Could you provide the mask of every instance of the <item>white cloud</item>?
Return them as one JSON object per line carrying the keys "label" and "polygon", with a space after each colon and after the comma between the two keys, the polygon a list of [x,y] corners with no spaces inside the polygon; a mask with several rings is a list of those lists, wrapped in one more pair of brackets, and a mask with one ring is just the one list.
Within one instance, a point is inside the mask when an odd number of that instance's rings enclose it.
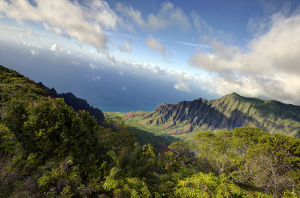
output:
{"label": "white cloud", "polygon": [[135,23],[140,26],[145,26],[145,23],[143,19],[142,20],[142,15],[140,11],[138,10],[134,10],[131,6],[127,6],[121,3],[117,3],[116,8],[117,11],[121,14],[128,17]]}
{"label": "white cloud", "polygon": [[74,61],[72,61],[72,64],[76,65],[80,65],[81,63]]}
{"label": "white cloud", "polygon": [[51,26],[46,23],[43,23],[43,27],[44,26],[46,30],[51,31],[60,36],[65,36],[65,35],[62,30],[59,26]]}
{"label": "white cloud", "polygon": [[248,44],[247,49],[241,49],[235,46],[226,46],[220,42],[213,40],[210,42],[215,52],[207,53],[196,53],[190,57],[189,62],[192,65],[210,72],[215,75],[210,83],[214,91],[220,94],[226,94],[234,91],[249,96],[259,96],[267,98],[271,98],[280,100],[284,102],[299,104],[300,98],[300,46],[300,14],[287,17],[281,13],[277,13],[272,16],[268,22],[272,25],[263,32],[261,26],[264,26],[265,21],[263,19],[262,24],[257,24],[258,28],[254,37]]}
{"label": "white cloud", "polygon": [[193,23],[199,33],[204,32],[208,32],[208,33],[212,31],[212,30],[211,26],[208,25],[205,20],[196,13],[196,11],[192,11],[191,14],[192,20],[193,18]]}
{"label": "white cloud", "polygon": [[50,48],[51,51],[60,51],[60,49],[57,44],[53,44]]}
{"label": "white cloud", "polygon": [[[151,64],[138,62],[132,62],[127,60],[121,59],[112,55],[108,54],[107,54],[104,56],[113,66],[118,65],[133,67],[133,68],[140,69],[151,72],[156,74],[170,76],[175,78],[186,82],[190,80],[195,79],[196,76],[188,74],[180,70],[174,70],[166,68],[161,67],[152,63]],[[120,73],[119,71],[119,75],[124,75],[124,72],[121,71]]]}
{"label": "white cloud", "polygon": [[125,52],[131,52],[132,50],[130,44],[126,41],[124,41],[123,46],[120,46],[119,49],[120,51]]}
{"label": "white cloud", "polygon": [[34,47],[42,49],[44,48],[40,46],[33,43],[30,43],[23,41],[22,44],[29,47]]}
{"label": "white cloud", "polygon": [[120,71],[118,74],[121,76],[124,76],[124,72]]}
{"label": "white cloud", "polygon": [[154,39],[152,35],[149,35],[147,39],[146,40],[146,45],[152,49],[156,50],[161,52],[163,56],[167,55],[165,54],[166,52],[165,48],[158,40]]}
{"label": "white cloud", "polygon": [[185,82],[181,80],[180,79],[178,83],[174,85],[174,88],[180,91],[191,92],[190,88],[189,87],[186,82]]}
{"label": "white cloud", "polygon": [[24,41],[23,40],[22,44],[27,46],[31,46],[31,44],[27,43]]}
{"label": "white cloud", "polygon": [[76,38],[78,41],[86,43],[95,47],[98,49],[105,49],[107,40],[103,29],[109,29],[116,30],[117,24],[119,24],[126,27],[126,24],[112,11],[107,3],[103,0],[83,1],[84,5],[81,5],[76,1],[61,0],[57,1],[53,1],[35,0],[36,6],[34,6],[27,0],[20,0],[16,1],[8,0],[6,1],[0,0],[0,9],[2,13],[4,13],[6,17],[16,19],[16,20],[27,21],[43,22],[45,28],[53,32],[58,35],[70,36]]}
{"label": "white cloud", "polygon": [[102,78],[99,76],[94,77],[90,78],[94,81],[98,81]]}
{"label": "white cloud", "polygon": [[102,76],[89,75],[85,75],[86,78],[93,81],[97,82],[100,81],[101,77]]}
{"label": "white cloud", "polygon": [[300,67],[296,67],[300,62],[300,55],[299,57],[300,49],[300,40],[298,36],[300,33],[300,15],[296,15],[288,18],[281,17],[277,17],[276,21],[274,21],[271,30],[258,38],[253,39],[248,45],[248,49],[246,53],[237,47],[233,46],[225,46],[221,43],[214,40],[211,44],[215,51],[215,53],[202,53],[194,54],[190,59],[191,64],[197,67],[203,68],[207,70],[220,72],[221,71],[232,71],[232,70],[248,74],[268,74],[273,72],[274,70],[282,72],[296,73],[300,74]]}
{"label": "white cloud", "polygon": [[30,50],[30,53],[34,56],[40,55],[39,54],[39,52],[34,50]]}
{"label": "white cloud", "polygon": [[92,69],[96,69],[97,67],[95,64],[89,63],[90,68]]}
{"label": "white cloud", "polygon": [[189,29],[190,25],[188,18],[184,13],[179,7],[175,7],[174,4],[170,3],[171,2],[167,2],[163,3],[161,8],[159,11],[156,15],[152,13],[148,15],[147,26],[149,29],[154,30],[166,28],[171,26],[181,28],[179,29],[185,30]]}
{"label": "white cloud", "polygon": [[117,3],[116,8],[118,12],[132,21],[137,25],[142,27],[146,27],[150,30],[154,30],[163,29],[170,27],[176,27],[185,31],[189,29],[190,25],[190,23],[188,17],[183,11],[180,7],[175,7],[173,3],[167,2],[164,3],[162,3],[162,5],[158,12],[159,13],[152,13],[147,16],[147,21],[144,20],[142,14],[139,10],[133,9],[132,6],[128,6],[124,4],[120,3]]}

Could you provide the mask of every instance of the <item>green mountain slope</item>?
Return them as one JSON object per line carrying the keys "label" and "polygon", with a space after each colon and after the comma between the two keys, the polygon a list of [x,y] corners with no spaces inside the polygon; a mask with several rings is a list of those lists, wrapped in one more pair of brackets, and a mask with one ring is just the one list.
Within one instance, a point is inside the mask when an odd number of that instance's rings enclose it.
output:
{"label": "green mountain slope", "polygon": [[275,101],[270,101],[253,98],[249,98],[241,96],[235,93],[223,96],[222,98],[209,101],[201,98],[193,101],[185,101],[174,104],[164,104],[158,105],[154,111],[149,113],[139,114],[131,119],[137,120],[142,125],[152,130],[155,128],[165,134],[181,136],[185,136],[191,132],[196,132],[206,130],[214,131],[227,130],[231,130],[236,127],[251,126],[258,127],[272,134],[276,133],[280,133],[296,137],[300,137],[300,106],[291,105]]}
{"label": "green mountain slope", "polygon": [[[220,126],[225,127],[230,121],[229,115],[234,111],[238,112],[239,105],[231,99],[208,101],[200,99],[192,102],[184,102],[173,105],[161,104],[155,112],[149,113],[141,111],[124,114],[116,113],[105,113],[115,119],[107,119],[104,127],[97,124],[96,120],[85,111],[76,112],[74,108],[69,107],[62,98],[51,98],[47,92],[32,81],[13,71],[0,66],[1,78],[0,85],[0,106],[1,113],[0,126],[0,197],[136,197],[267,197],[300,197],[300,139],[278,134],[273,136],[255,127],[242,127],[236,128],[232,131],[223,131],[217,134],[207,131],[198,133],[194,137],[194,142],[175,142],[177,139],[166,134],[164,130],[197,130],[195,124],[200,120],[204,124],[197,129],[205,126],[210,127],[223,117],[227,118],[227,122],[220,122]],[[120,115],[124,116],[125,121],[132,124],[130,128],[125,125]],[[152,142],[159,147],[159,154],[154,147],[145,141]],[[166,140],[173,143],[168,146],[158,142]],[[158,137],[146,132],[151,128],[150,132],[158,133]],[[135,137],[145,145],[140,146],[136,141]],[[246,108],[241,104],[241,113]],[[129,130],[134,129],[136,135]],[[77,100],[72,95],[71,99]],[[150,124],[145,126],[141,124]]]}
{"label": "green mountain slope", "polygon": [[48,92],[38,86],[37,86],[35,82],[12,70],[6,68],[0,65],[0,105],[1,119],[3,119],[7,112],[7,111],[10,107],[15,105],[22,101],[35,101],[39,100],[44,96],[49,96]]}

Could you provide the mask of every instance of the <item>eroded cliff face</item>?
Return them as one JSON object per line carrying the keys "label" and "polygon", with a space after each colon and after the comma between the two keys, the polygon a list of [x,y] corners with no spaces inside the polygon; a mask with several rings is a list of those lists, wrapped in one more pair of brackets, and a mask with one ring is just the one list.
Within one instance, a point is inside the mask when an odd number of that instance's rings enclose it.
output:
{"label": "eroded cliff face", "polygon": [[192,101],[185,101],[174,104],[164,104],[158,105],[154,111],[143,116],[145,120],[144,125],[161,126],[165,128],[171,128],[179,124],[187,126],[185,129],[180,131],[187,132],[193,131],[196,126],[200,127],[204,125],[210,130],[221,129],[225,129],[230,130],[236,127],[249,126],[255,126],[271,133],[281,133],[297,137],[300,133],[300,106],[290,105],[275,101],[267,101],[255,98],[249,98],[243,97],[235,93],[224,96],[219,99],[208,101],[202,98]]}

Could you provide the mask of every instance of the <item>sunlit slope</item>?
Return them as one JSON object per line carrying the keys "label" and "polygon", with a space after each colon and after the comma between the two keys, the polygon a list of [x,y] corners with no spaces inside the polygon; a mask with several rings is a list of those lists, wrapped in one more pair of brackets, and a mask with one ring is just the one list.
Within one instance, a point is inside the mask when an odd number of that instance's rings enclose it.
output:
{"label": "sunlit slope", "polygon": [[280,102],[263,100],[256,98],[249,98],[243,97],[233,92],[232,94],[226,95],[219,99],[208,101],[202,98],[192,101],[185,101],[174,104],[164,104],[158,105],[154,111],[149,113],[139,113],[135,116],[131,118],[137,120],[142,125],[150,129],[156,129],[162,133],[176,135],[184,135],[194,132],[204,130],[218,131],[223,130],[231,130],[236,127],[249,126],[256,126],[272,134],[276,133],[280,133],[296,137],[300,137],[300,106],[285,104]]}
{"label": "sunlit slope", "polygon": [[3,118],[6,114],[9,107],[13,106],[23,101],[35,101],[40,99],[44,96],[49,96],[48,92],[37,86],[35,82],[27,78],[13,70],[8,69],[0,65],[0,106],[1,118]]}

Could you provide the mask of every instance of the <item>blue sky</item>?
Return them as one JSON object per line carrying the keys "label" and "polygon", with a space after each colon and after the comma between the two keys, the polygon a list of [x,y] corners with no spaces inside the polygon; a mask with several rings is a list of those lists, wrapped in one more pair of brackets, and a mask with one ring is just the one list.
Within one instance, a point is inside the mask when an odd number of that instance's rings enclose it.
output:
{"label": "blue sky", "polygon": [[[185,100],[192,100],[198,98],[213,99],[229,93],[236,92],[244,96],[272,99],[299,105],[300,97],[300,1],[264,0],[243,1],[237,0],[221,0],[209,1],[205,0],[167,1],[150,0],[146,1],[112,0],[108,1],[96,0],[55,0],[51,1],[37,0],[0,0],[0,64],[17,70],[36,81],[42,81],[49,86],[53,86],[61,92],[72,91],[100,107],[104,106],[99,100],[108,101],[117,94],[121,97],[124,104],[136,109],[144,105],[136,100],[145,101],[145,98],[153,96],[149,104],[149,110],[155,104]],[[101,99],[96,96],[98,92],[103,95]]]}

